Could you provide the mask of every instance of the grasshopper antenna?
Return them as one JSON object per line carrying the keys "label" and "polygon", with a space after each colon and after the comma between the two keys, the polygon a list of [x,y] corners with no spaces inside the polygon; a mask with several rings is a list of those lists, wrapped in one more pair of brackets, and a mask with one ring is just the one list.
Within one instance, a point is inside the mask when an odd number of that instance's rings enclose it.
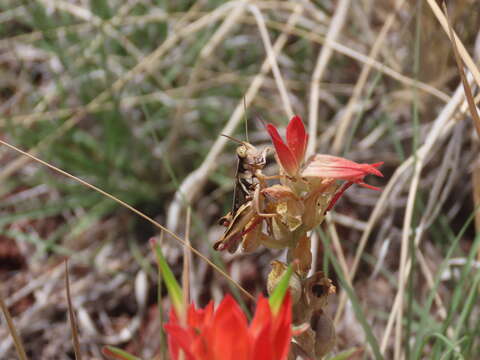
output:
{"label": "grasshopper antenna", "polygon": [[244,114],[245,126],[246,142],[249,142],[248,131],[248,122],[247,109],[246,102],[246,98],[245,94],[243,98],[244,108]]}
{"label": "grasshopper antenna", "polygon": [[240,144],[243,144],[244,142],[240,140],[237,139],[225,134],[221,134],[221,136],[223,136],[229,139],[230,140]]}

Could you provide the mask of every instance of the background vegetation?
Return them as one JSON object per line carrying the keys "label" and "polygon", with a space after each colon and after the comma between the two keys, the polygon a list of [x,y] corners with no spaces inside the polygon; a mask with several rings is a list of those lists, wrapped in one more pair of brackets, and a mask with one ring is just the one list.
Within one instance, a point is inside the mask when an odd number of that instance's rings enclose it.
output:
{"label": "background vegetation", "polygon": [[[0,2],[0,124],[1,138],[129,203],[191,241],[191,245],[226,269],[237,282],[253,294],[263,292],[270,261],[278,255],[266,250],[234,255],[214,253],[211,247],[224,230],[215,223],[230,207],[235,164],[234,145],[218,135],[222,133],[245,139],[244,101],[246,105],[250,142],[261,147],[269,143],[260,119],[284,127],[292,110],[303,118],[310,131],[310,151],[340,155],[359,162],[383,162],[384,180],[369,179],[384,190],[380,193],[357,187],[350,189],[317,235],[316,269],[325,269],[339,290],[328,310],[336,322],[338,351],[358,347],[357,358],[470,359],[480,358],[479,284],[480,216],[473,211],[480,203],[479,138],[469,114],[449,39],[439,20],[445,19],[434,0],[349,1],[281,1],[43,0],[27,1],[5,0]],[[144,358],[153,358],[162,344],[157,310],[169,308],[165,295],[158,290],[149,238],[160,234],[158,229],[110,199],[4,146],[0,148],[0,267],[1,295],[10,310],[31,359],[73,359],[61,260],[70,257],[72,296],[78,319],[83,353],[89,358],[101,358],[100,349],[103,344],[117,345]],[[480,55],[480,2],[473,0],[461,0],[448,3],[451,22],[467,52],[461,54],[470,72],[476,70],[464,59]],[[190,283],[192,299],[201,305],[236,289],[198,257],[192,255]],[[175,239],[164,236],[162,248],[180,277],[184,252]],[[0,359],[16,358],[10,337],[4,325],[0,329]],[[271,69],[275,57],[284,90]]]}

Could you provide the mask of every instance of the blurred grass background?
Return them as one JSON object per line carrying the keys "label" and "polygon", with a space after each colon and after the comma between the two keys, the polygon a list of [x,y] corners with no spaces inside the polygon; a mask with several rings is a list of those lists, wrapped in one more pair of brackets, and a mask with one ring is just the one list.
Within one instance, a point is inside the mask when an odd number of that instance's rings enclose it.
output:
{"label": "blurred grass background", "polygon": [[[362,188],[352,188],[337,206],[327,226],[319,230],[317,268],[327,270],[339,289],[330,310],[337,323],[338,351],[358,347],[364,350],[357,358],[470,359],[480,358],[480,307],[478,303],[480,222],[473,209],[480,204],[479,141],[459,91],[460,81],[448,38],[432,11],[433,1],[239,1],[47,0],[25,1],[3,0],[0,5],[0,126],[3,139],[122,199],[184,236],[185,211],[175,212],[174,205],[192,205],[192,226],[188,234],[193,246],[225,266],[236,281],[253,293],[262,292],[270,261],[277,255],[265,250],[249,255],[213,254],[211,246],[223,232],[215,221],[230,208],[235,163],[234,144],[218,144],[219,135],[235,128],[233,136],[245,140],[242,110],[245,94],[250,142],[262,147],[269,143],[260,118],[283,127],[289,120],[273,72],[261,70],[267,54],[254,13],[245,4],[253,5],[260,11],[277,54],[276,59],[294,112],[305,120],[316,152],[342,155],[359,162],[383,162],[384,181],[368,180],[389,190],[381,194]],[[70,359],[73,353],[67,325],[61,259],[71,255],[73,304],[78,311],[82,345],[87,357],[99,358],[102,344],[116,344],[144,358],[153,358],[160,346],[155,274],[148,239],[159,231],[112,201],[1,146],[0,151],[0,275],[2,295],[13,314],[31,359]],[[451,23],[468,52],[476,59],[479,52],[480,3],[474,0],[448,2]],[[196,257],[192,259],[192,298],[201,304],[228,291],[227,282]],[[163,243],[169,260],[180,275],[183,251],[169,238]],[[6,328],[0,328],[0,358],[15,358]],[[395,295],[404,299],[400,330],[393,325]],[[178,191],[198,169],[207,169],[181,197]],[[369,73],[364,70],[370,58],[375,60]],[[406,260],[412,260],[412,271],[405,271]]]}

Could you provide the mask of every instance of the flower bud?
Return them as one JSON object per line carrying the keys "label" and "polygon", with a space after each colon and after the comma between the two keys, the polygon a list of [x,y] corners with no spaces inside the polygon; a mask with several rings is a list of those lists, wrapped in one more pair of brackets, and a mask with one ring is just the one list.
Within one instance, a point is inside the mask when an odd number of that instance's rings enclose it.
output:
{"label": "flower bud", "polygon": [[[275,260],[271,262],[272,269],[269,274],[267,280],[267,291],[269,295],[271,295],[287,269],[287,265],[279,261]],[[296,304],[300,300],[302,293],[302,283],[299,275],[295,272],[293,272],[289,282],[289,288],[292,299],[292,304]]]}
{"label": "flower bud", "polygon": [[312,317],[311,326],[315,333],[315,353],[317,358],[322,358],[332,350],[335,345],[336,341],[336,337],[334,325],[332,321],[328,315],[325,312],[321,311],[316,313]]}
{"label": "flower bud", "polygon": [[307,305],[314,311],[318,311],[323,309],[327,305],[328,301],[328,296],[335,293],[336,289],[331,280],[326,277],[323,272],[319,271],[310,277],[305,280],[304,284],[304,288],[306,299]]}

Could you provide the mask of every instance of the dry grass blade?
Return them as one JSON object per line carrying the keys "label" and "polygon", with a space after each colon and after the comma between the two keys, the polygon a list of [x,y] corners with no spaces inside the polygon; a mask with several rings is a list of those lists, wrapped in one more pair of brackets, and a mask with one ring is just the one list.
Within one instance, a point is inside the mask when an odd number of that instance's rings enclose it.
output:
{"label": "dry grass blade", "polygon": [[0,143],[9,148],[63,175],[74,180],[87,187],[118,203],[144,219],[159,229],[164,231],[170,235],[183,246],[189,247],[191,251],[201,258],[206,262],[214,269],[231,282],[245,295],[252,300],[256,299],[246,290],[241,286],[230,276],[199,251],[188,244],[176,234],[153,219],[125,202],[97,187],[63,170],[54,166],[43,160],[8,143],[0,139]]}
{"label": "dry grass blade", "polygon": [[[476,66],[473,60],[468,53],[465,47],[459,40],[457,35],[452,31],[456,41],[458,41],[458,47],[459,53],[464,61],[469,70],[471,71],[476,82],[480,87],[480,71]],[[435,0],[427,0],[428,3],[434,14],[446,33],[449,34],[449,27],[448,22],[445,16],[442,12],[439,6]]]}
{"label": "dry grass blade", "polygon": [[[320,82],[331,58],[334,50],[330,43],[336,39],[341,32],[345,23],[350,5],[350,0],[343,0],[338,4],[328,30],[327,36],[325,40],[326,46],[322,47],[318,57],[312,76],[310,86],[309,114],[308,121],[308,130],[310,140],[307,145],[307,156],[312,155],[315,151],[317,143],[318,115],[319,104]],[[312,254],[317,254],[319,246],[319,237],[316,235],[311,237],[311,250]],[[309,273],[312,274],[316,271],[317,256],[313,256],[314,260]],[[335,228],[335,224],[331,221],[331,217],[327,216],[329,227],[332,232],[336,233]],[[341,252],[338,253],[343,255]]]}
{"label": "dry grass blade", "polygon": [[[447,8],[445,2],[443,2],[443,7],[449,30],[449,37],[452,45],[459,74],[460,75],[465,93],[465,95],[472,118],[478,136],[480,139],[480,120],[472,90],[467,80],[463,67],[463,62],[458,49],[451,22],[449,17]],[[479,174],[480,170],[478,164],[474,168],[472,177],[473,195],[474,204],[476,209],[480,205]],[[480,232],[480,215],[477,211],[475,218],[476,230]],[[480,259],[480,250],[476,258]]]}
{"label": "dry grass blade", "polygon": [[5,303],[1,297],[0,298],[0,305],[2,312],[3,313],[10,333],[13,339],[15,348],[17,353],[20,360],[26,360],[28,359],[25,352],[22,342],[17,332],[12,318]]}
{"label": "dry grass blade", "polygon": [[452,44],[453,49],[458,70],[462,82],[469,108],[478,136],[480,137],[480,119],[475,103],[475,101],[472,90],[467,80],[463,67],[463,62],[459,52],[451,23],[448,14],[447,8],[444,2],[443,7],[447,21],[448,26],[449,30],[449,37]]}
{"label": "dry grass blade", "polygon": [[417,154],[417,158],[414,164],[413,176],[410,184],[404,218],[401,242],[400,260],[398,280],[398,293],[399,303],[396,321],[394,353],[394,359],[397,360],[401,359],[403,350],[402,345],[403,335],[402,337],[404,323],[403,322],[403,303],[405,295],[408,275],[407,270],[407,264],[410,259],[409,249],[410,234],[412,226],[412,221],[414,214],[414,206],[419,186],[421,173],[425,160],[423,154]]}
{"label": "dry grass blade", "polygon": [[316,64],[312,77],[310,87],[309,117],[308,122],[308,129],[310,140],[307,146],[307,154],[310,155],[314,153],[316,148],[316,137],[318,126],[319,93],[320,91],[320,82],[331,57],[332,57],[334,49],[331,44],[339,35],[344,25],[350,5],[350,0],[339,1],[331,22],[329,28],[325,41],[325,45],[320,52]]}
{"label": "dry grass blade", "polygon": [[[325,38],[318,34],[313,32],[291,27],[286,30],[283,23],[277,22],[269,19],[267,23],[270,28],[287,32],[292,35],[303,37],[313,42],[325,45],[325,49],[330,48],[337,52],[364,64],[369,64],[375,69],[409,87],[415,88],[432,95],[444,102],[448,102],[450,98],[446,93],[426,83],[420,81],[416,81],[396,71],[382,63],[336,41]],[[76,113],[82,111],[83,107],[74,107],[62,109],[18,115],[14,115],[8,119],[4,117],[0,119],[0,126],[5,127],[8,121],[17,125],[30,126],[37,121],[43,121],[57,117],[65,117],[72,116]],[[168,98],[169,101],[173,101],[169,91],[158,91],[149,94],[137,96],[126,96],[119,99],[121,106],[126,108],[130,108],[145,101],[163,101]],[[201,59],[208,59],[215,47],[211,44],[219,41],[215,33],[212,37],[212,41],[207,44],[202,50],[201,55]],[[111,108],[113,105],[111,101],[105,101],[94,106],[89,106],[88,111],[92,113]],[[232,75],[219,75],[217,78],[204,81],[204,88],[223,81],[231,81]],[[191,86],[181,87],[176,89],[177,93],[182,92],[185,98],[189,97],[185,91],[191,91],[196,86]],[[244,22],[250,23],[247,18]],[[311,102],[309,106],[313,106]],[[312,137],[311,141],[315,141]]]}
{"label": "dry grass blade", "polygon": [[[398,290],[397,294],[398,302],[398,309],[396,313],[396,323],[394,349],[394,359],[401,359],[403,349],[402,345],[403,337],[402,335],[404,323],[404,310],[403,303],[406,291],[407,279],[410,271],[408,247],[411,236],[410,231],[411,233],[413,215],[415,199],[419,188],[421,171],[426,161],[426,155],[421,154],[418,151],[417,158],[414,164],[414,171],[412,180],[408,194],[407,206],[405,212],[402,236],[398,284]],[[467,79],[464,75],[462,78],[463,86],[468,85]],[[416,252],[420,253],[419,248]],[[421,241],[419,237],[417,241]],[[456,61],[460,60],[458,57]]]}
{"label": "dry grass blade", "polygon": [[[131,80],[139,74],[144,73],[149,74],[154,66],[160,61],[161,57],[183,37],[211,23],[224,16],[229,11],[232,4],[227,3],[212,12],[174,33],[169,37],[157,48],[152,53],[145,57],[131,69],[114,82],[111,87],[105,90],[88,103],[85,107],[80,108],[77,112],[71,112],[67,111],[67,116],[71,116],[68,120],[63,123],[57,130],[44,139],[36,146],[30,150],[30,153],[36,154],[42,149],[48,146],[55,139],[59,138],[79,122],[88,113],[95,108],[107,101],[110,95],[119,91]],[[24,166],[29,161],[30,157],[19,157],[4,167],[0,173],[0,181],[4,180]]]}
{"label": "dry grass blade", "polygon": [[189,206],[186,213],[185,236],[185,241],[189,246],[184,247],[183,261],[182,282],[182,286],[184,298],[184,304],[190,304],[190,271],[191,263],[190,265],[191,255],[189,247],[191,245],[190,238],[191,216],[191,207]]}
{"label": "dry grass blade", "polygon": [[81,355],[79,338],[75,314],[74,315],[73,305],[71,300],[71,296],[69,279],[68,264],[67,260],[65,260],[65,281],[67,301],[68,306],[68,310],[72,335],[73,346],[75,355],[75,359],[80,360],[82,359]]}
{"label": "dry grass blade", "polygon": [[[350,278],[354,279],[359,266],[361,257],[374,226],[380,218],[382,213],[387,208],[388,199],[393,192],[394,188],[402,188],[405,184],[405,180],[411,173],[414,162],[414,156],[412,155],[402,163],[391,177],[387,185],[383,190],[381,195],[368,221],[367,226],[363,233],[356,251],[354,260],[350,270]],[[460,107],[463,99],[460,86],[458,86],[453,96],[434,121],[434,125],[423,145],[418,149],[417,154],[423,156],[430,151],[435,144],[441,137],[450,132],[453,127],[453,122],[452,118],[458,107]],[[342,293],[340,299],[335,320],[336,324],[340,320],[347,300],[346,294]],[[394,318],[396,314],[397,309],[393,308],[390,314],[390,318]],[[389,332],[392,325],[390,322],[385,331],[385,333]]]}
{"label": "dry grass blade", "polygon": [[393,26],[395,19],[405,0],[397,0],[394,8],[385,22],[368,56],[369,61],[365,63],[356,84],[352,95],[349,100],[345,109],[345,112],[340,121],[339,125],[332,148],[334,153],[339,154],[345,142],[347,131],[351,126],[351,122],[354,114],[354,108],[359,100],[366,83],[371,70],[373,66],[371,60],[375,60],[380,52],[382,46],[391,27]]}
{"label": "dry grass blade", "polygon": [[268,34],[268,31],[262,14],[257,6],[252,5],[247,6],[254,16],[257,22],[258,26],[267,55],[267,58],[270,63],[271,68],[280,93],[284,110],[288,118],[291,118],[294,114],[291,104],[289,99],[287,90],[277,63],[276,56]]}

